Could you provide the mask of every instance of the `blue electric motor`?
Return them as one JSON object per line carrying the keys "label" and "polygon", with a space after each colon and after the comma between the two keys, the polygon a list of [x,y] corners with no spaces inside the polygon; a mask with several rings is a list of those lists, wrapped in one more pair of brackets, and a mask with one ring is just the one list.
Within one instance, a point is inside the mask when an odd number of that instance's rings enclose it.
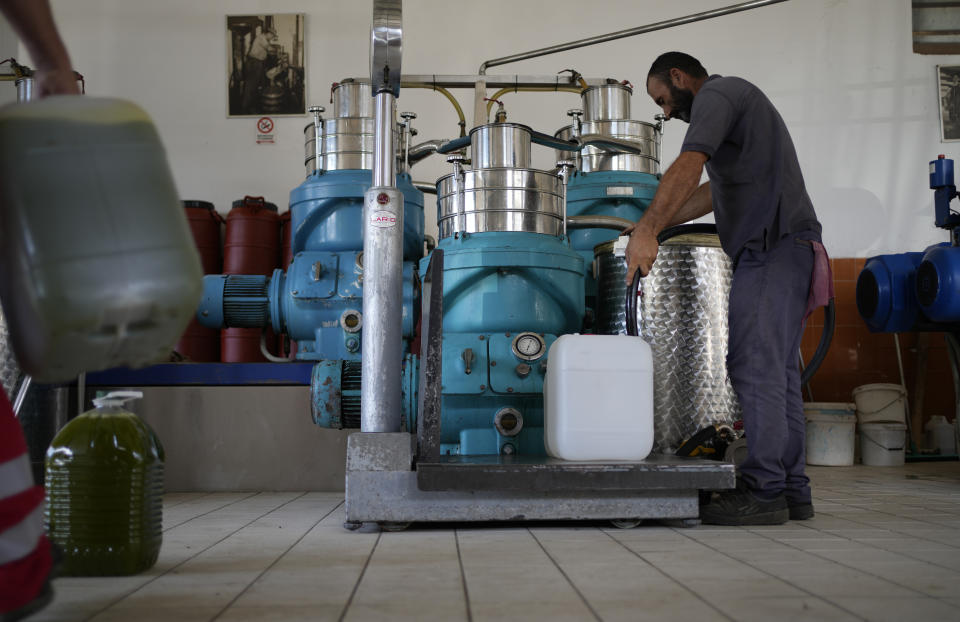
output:
{"label": "blue electric motor", "polygon": [[[290,194],[293,261],[286,271],[277,268],[271,277],[255,275],[209,275],[204,278],[204,294],[198,310],[200,324],[212,327],[257,327],[271,325],[276,332],[286,332],[298,345],[297,358],[301,360],[360,360],[362,325],[362,226],[363,194],[373,181],[370,170],[341,170],[314,174]],[[413,310],[415,261],[422,255],[423,235],[423,198],[406,174],[397,175],[397,185],[404,195],[404,250],[403,337],[413,336]]]}
{"label": "blue electric motor", "polygon": [[857,287],[857,306],[862,317],[872,332],[901,332],[915,330],[953,330],[952,324],[960,323],[960,246],[958,242],[960,216],[950,210],[950,203],[957,195],[953,173],[953,161],[942,156],[930,163],[930,188],[935,191],[935,225],[951,231],[951,241],[932,246],[921,252],[877,256],[869,259],[858,278]]}
{"label": "blue electric motor", "polygon": [[858,278],[856,290],[856,301],[859,312],[869,328],[874,332],[904,332],[913,330],[920,316],[920,309],[916,294],[915,275],[923,257],[923,252],[913,252],[900,254],[876,256],[868,259]]}

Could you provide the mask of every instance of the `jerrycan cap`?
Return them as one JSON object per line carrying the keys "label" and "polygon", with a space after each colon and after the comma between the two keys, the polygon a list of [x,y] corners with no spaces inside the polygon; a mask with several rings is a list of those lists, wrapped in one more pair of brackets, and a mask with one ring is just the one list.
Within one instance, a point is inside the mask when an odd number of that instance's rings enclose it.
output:
{"label": "jerrycan cap", "polygon": [[143,395],[141,391],[113,391],[104,396],[93,399],[93,403],[97,408],[110,407],[118,407],[123,405],[127,402],[136,399],[142,398]]}

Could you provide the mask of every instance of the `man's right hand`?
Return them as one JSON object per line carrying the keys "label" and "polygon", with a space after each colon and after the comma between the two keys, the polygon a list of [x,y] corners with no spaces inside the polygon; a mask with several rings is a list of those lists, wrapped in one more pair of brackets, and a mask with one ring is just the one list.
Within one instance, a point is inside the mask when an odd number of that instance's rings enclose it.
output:
{"label": "man's right hand", "polygon": [[622,235],[630,234],[630,239],[626,250],[625,257],[628,267],[626,277],[626,284],[630,286],[635,272],[639,270],[642,278],[648,274],[658,254],[659,245],[656,235],[650,227],[642,220],[623,230]]}

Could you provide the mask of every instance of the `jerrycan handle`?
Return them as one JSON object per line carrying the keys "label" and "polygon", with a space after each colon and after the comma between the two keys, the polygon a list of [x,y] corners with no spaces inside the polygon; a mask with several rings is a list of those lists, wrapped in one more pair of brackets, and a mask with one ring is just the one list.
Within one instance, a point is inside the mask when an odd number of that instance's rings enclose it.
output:
{"label": "jerrycan handle", "polygon": [[127,402],[136,399],[142,398],[143,395],[141,391],[113,391],[104,396],[93,399],[93,403],[97,408],[121,406]]}

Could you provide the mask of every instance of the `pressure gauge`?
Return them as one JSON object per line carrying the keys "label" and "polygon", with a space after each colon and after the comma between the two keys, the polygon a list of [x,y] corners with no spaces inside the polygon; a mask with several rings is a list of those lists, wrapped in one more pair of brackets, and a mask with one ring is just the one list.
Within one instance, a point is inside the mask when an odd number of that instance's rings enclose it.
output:
{"label": "pressure gauge", "polygon": [[531,332],[524,332],[517,335],[512,342],[512,350],[515,355],[522,360],[533,361],[539,359],[545,352],[545,343],[543,338],[538,334]]}

